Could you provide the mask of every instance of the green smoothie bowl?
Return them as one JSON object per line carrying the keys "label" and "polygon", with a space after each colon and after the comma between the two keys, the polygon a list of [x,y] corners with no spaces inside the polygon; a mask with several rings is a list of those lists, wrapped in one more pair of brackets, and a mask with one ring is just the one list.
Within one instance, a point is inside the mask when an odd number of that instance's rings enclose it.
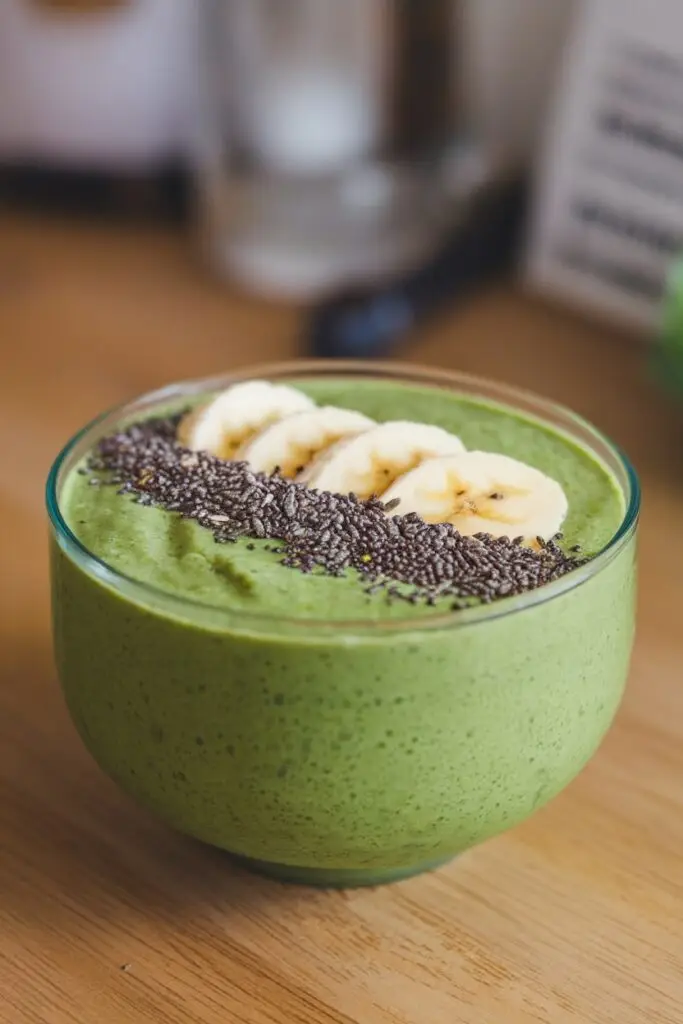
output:
{"label": "green smoothie bowl", "polygon": [[[178,830],[227,851],[255,869],[289,881],[336,887],[379,884],[427,870],[521,822],[561,791],[592,757],[614,718],[626,683],[634,630],[636,533],[640,498],[635,471],[612,444],[574,414],[528,394],[464,376],[392,364],[314,362],[289,364],[166,388],[105,414],[65,445],[47,483],[56,664],[70,714],[85,745],[104,771],[137,801]],[[348,421],[348,413],[392,443],[411,434],[460,443],[434,467],[481,464],[478,454],[491,453],[514,473],[523,462],[531,487],[486,483],[488,507],[495,505],[497,539],[457,524],[444,526],[401,511],[400,500],[358,497],[285,479],[279,465],[266,474],[239,460],[200,452],[181,433],[212,424],[205,410],[249,380],[296,389],[301,403],[325,411],[326,422]],[[529,543],[500,533],[504,510],[521,509],[531,531],[562,494],[562,533]],[[336,443],[346,471],[360,433]],[[254,390],[245,406],[251,421],[258,396]],[[475,503],[458,497],[462,508],[471,516]],[[426,472],[414,457],[411,472]]]}

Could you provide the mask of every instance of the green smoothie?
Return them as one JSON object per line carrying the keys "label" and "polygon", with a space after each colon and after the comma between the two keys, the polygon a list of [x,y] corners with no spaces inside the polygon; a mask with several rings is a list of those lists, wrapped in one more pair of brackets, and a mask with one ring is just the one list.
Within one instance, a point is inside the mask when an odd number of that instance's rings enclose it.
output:
{"label": "green smoothie", "polygon": [[[323,365],[316,373],[284,377],[319,402],[357,410],[380,422],[399,418],[437,425],[459,435],[467,448],[500,452],[538,468],[561,483],[570,504],[562,542],[597,558],[546,588],[457,613],[446,604],[409,604],[367,594],[352,572],[341,578],[287,569],[262,540],[216,545],[210,530],[158,508],[145,507],[77,472],[103,427],[78,440],[54,470],[48,494],[53,523],[53,596],[57,663],[70,711],[85,742],[102,767],[132,795],[177,828],[287,878],[337,885],[377,882],[419,871],[523,820],[565,786],[592,755],[614,716],[626,681],[634,618],[634,535],[637,495],[620,458],[597,436],[558,412],[557,419],[501,402],[454,380],[451,388],[406,375],[388,380],[370,370],[363,379],[334,375]],[[188,395],[163,396],[163,412],[187,407]],[[124,409],[118,420],[140,419],[141,411]]]}

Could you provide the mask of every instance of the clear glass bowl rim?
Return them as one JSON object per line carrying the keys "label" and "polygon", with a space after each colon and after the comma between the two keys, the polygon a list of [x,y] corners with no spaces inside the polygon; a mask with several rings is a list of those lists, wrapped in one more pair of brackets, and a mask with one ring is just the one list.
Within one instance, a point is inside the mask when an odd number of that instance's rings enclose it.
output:
{"label": "clear glass bowl rim", "polygon": [[[115,406],[94,418],[66,443],[51,466],[46,482],[46,503],[49,520],[62,550],[85,572],[124,597],[151,609],[211,628],[232,632],[268,633],[277,628],[293,631],[374,636],[401,632],[422,633],[445,628],[452,629],[500,618],[543,604],[581,586],[605,568],[629,542],[636,530],[640,511],[641,491],[637,472],[620,448],[588,422],[565,406],[543,398],[530,391],[473,375],[407,363],[358,360],[294,360],[249,367],[225,374],[173,383]],[[119,572],[84,546],[66,523],[60,508],[58,493],[61,471],[76,449],[88,450],[105,432],[104,427],[126,418],[137,406],[145,409],[202,394],[214,392],[245,379],[284,380],[341,377],[390,380],[446,390],[504,406],[547,425],[577,442],[579,433],[591,441],[590,453],[604,464],[604,452],[615,462],[623,477],[618,482],[625,491],[626,510],[620,526],[604,549],[584,566],[543,587],[484,605],[421,617],[408,616],[386,620],[331,620],[298,618],[231,609],[172,594]]]}

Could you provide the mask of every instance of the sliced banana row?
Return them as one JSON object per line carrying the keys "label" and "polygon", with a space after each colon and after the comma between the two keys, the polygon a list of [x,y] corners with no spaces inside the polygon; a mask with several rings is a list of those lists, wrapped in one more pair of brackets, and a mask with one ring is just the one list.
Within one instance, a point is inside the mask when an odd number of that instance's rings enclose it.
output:
{"label": "sliced banana row", "polygon": [[342,494],[354,493],[363,500],[375,495],[391,506],[395,516],[415,512],[428,523],[451,523],[461,534],[487,533],[496,536],[550,539],[558,532],[569,510],[562,486],[538,470],[501,454],[466,450],[460,439],[439,427],[405,421],[378,424],[359,412],[330,406],[319,407],[296,388],[257,380],[235,385],[183,419],[178,428],[178,442],[193,450],[205,450],[221,458],[248,462],[256,472],[278,473],[315,489]]}

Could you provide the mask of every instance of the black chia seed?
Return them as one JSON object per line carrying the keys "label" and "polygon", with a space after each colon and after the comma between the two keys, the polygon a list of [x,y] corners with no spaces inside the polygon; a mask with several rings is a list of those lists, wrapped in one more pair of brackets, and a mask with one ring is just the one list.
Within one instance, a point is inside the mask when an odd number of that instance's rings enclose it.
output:
{"label": "black chia seed", "polygon": [[529,591],[561,577],[586,562],[574,547],[566,554],[554,539],[536,538],[535,547],[525,546],[522,538],[460,535],[451,524],[427,524],[414,513],[389,517],[396,503],[385,505],[375,497],[363,502],[355,495],[344,496],[311,489],[277,475],[254,474],[246,463],[224,461],[205,452],[192,452],[175,442],[178,417],[145,421],[102,439],[88,462],[88,474],[98,473],[92,482],[112,485],[141,504],[163,508],[212,531],[217,544],[230,543],[241,537],[279,542],[277,546],[265,545],[286,566],[306,574],[316,571],[339,578],[353,568],[369,596],[380,592],[386,599],[433,605],[444,598],[456,610]]}

